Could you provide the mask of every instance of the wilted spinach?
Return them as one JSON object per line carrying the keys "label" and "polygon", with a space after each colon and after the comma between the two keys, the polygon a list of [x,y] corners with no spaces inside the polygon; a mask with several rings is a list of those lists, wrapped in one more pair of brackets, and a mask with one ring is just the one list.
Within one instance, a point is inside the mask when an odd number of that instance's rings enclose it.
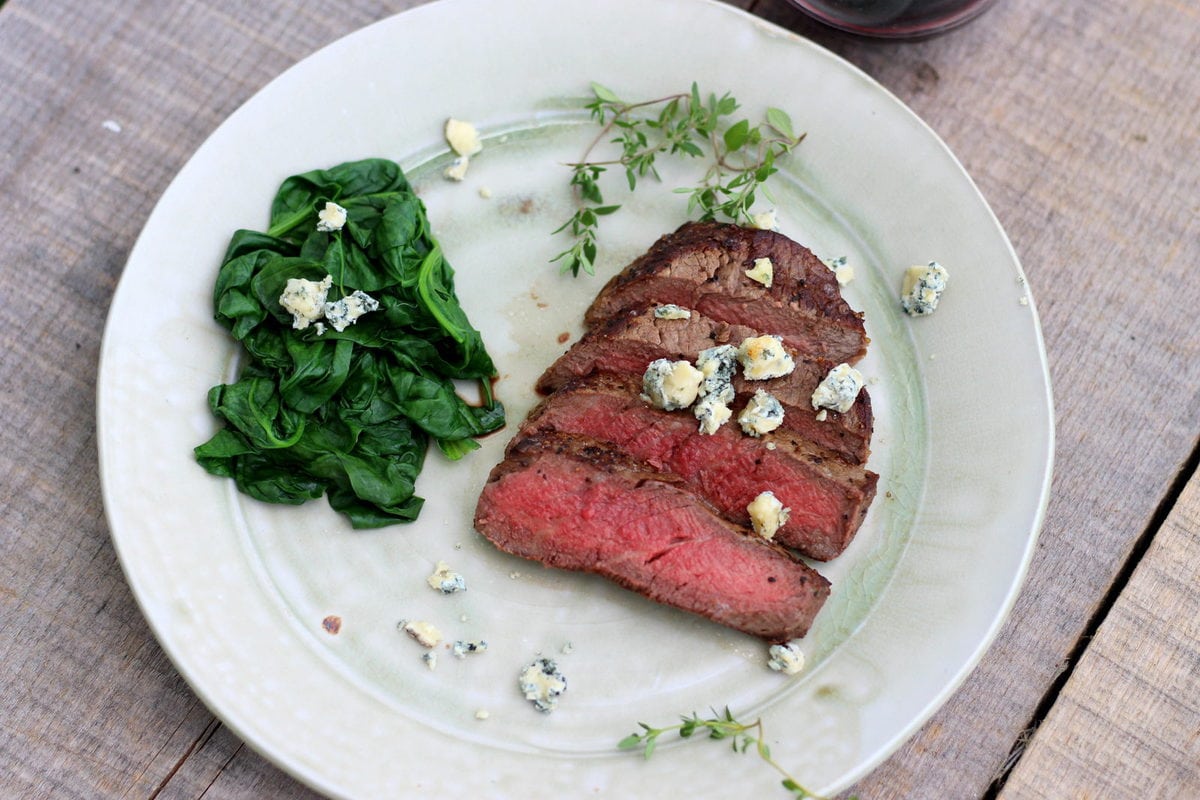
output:
{"label": "wilted spinach", "polygon": [[[423,501],[413,491],[431,437],[447,457],[455,460],[479,446],[473,439],[504,426],[504,409],[489,390],[495,367],[455,295],[452,270],[430,230],[425,210],[397,163],[374,158],[293,176],[284,181],[273,201],[268,231],[239,230],[233,235],[218,274],[213,297],[215,317],[245,349],[245,361],[237,382],[211,388],[208,405],[225,426],[194,452],[199,463],[211,473],[234,479],[240,491],[266,502],[296,504],[327,494],[331,507],[347,515],[356,529],[416,519]],[[290,277],[318,281],[332,275],[331,301],[360,289],[379,301],[380,307],[344,330],[293,329],[291,316],[278,301]],[[346,225],[334,232],[317,231],[318,212],[331,200],[347,210]],[[456,394],[453,379],[477,379],[483,387],[484,404],[472,407]]]}

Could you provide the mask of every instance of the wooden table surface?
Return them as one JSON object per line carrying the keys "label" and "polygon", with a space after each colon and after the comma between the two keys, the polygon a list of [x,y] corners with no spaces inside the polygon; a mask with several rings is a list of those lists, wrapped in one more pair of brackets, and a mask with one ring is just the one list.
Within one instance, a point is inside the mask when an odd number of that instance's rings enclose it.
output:
{"label": "wooden table surface", "polygon": [[[1002,0],[979,20],[949,35],[911,44],[853,39],[813,24],[781,0],[741,0],[736,4],[814,40],[857,64],[910,105],[947,141],[988,199],[1022,259],[1039,306],[1056,398],[1057,450],[1051,502],[1026,585],[998,639],[965,684],[917,734],[853,790],[863,798],[1200,798],[1200,450],[1200,6],[1193,0]],[[97,468],[94,395],[97,359],[107,308],[132,244],[169,180],[223,118],[279,72],[340,35],[417,4],[416,0],[141,0],[9,0],[0,3],[0,338],[0,632],[0,796],[19,798],[302,798],[313,794],[238,741],[194,696],[154,640],[123,578],[104,519]]]}

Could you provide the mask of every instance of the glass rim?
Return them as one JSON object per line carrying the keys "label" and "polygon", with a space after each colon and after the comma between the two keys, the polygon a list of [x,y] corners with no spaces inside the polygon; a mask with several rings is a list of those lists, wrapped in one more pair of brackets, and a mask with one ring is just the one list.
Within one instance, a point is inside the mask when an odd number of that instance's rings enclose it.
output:
{"label": "glass rim", "polygon": [[838,19],[835,15],[815,7],[811,0],[788,0],[793,6],[811,18],[830,27],[849,33],[875,38],[888,39],[912,39],[928,37],[943,33],[965,24],[981,14],[995,4],[996,0],[975,0],[957,11],[938,19],[932,24],[923,24],[917,23],[896,25],[888,23],[874,26],[851,23]]}

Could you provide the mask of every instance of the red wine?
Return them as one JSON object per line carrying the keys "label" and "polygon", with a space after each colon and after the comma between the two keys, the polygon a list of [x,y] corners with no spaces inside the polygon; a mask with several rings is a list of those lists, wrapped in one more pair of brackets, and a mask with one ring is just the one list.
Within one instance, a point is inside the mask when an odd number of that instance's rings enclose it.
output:
{"label": "red wine", "polygon": [[869,35],[888,37],[914,37],[943,31],[970,20],[987,8],[993,0],[791,0],[799,8],[820,21],[847,31]]}

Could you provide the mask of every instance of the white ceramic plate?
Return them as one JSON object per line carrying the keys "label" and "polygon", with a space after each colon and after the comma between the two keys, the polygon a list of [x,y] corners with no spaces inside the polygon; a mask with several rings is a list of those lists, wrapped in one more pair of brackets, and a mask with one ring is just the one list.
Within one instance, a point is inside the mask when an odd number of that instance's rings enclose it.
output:
{"label": "white ceramic plate", "polygon": [[[1053,434],[1049,387],[1038,323],[1016,257],[985,202],[949,151],[913,114],[865,75],[808,42],[727,6],[695,0],[443,0],[361,30],[296,65],[232,115],[197,152],[164,194],[132,253],[112,306],[103,349],[98,399],[101,463],[109,525],[129,581],[158,639],[200,698],[249,744],[302,780],[330,795],[369,798],[443,789],[458,797],[693,796],[722,785],[744,794],[779,791],[777,775],[756,759],[705,741],[663,746],[649,762],[613,746],[640,721],[667,725],[683,714],[728,705],[742,718],[763,717],[775,758],[816,791],[836,792],[880,762],[944,701],[990,643],[1021,582],[1046,502]],[[857,274],[845,294],[866,316],[873,343],[864,363],[879,419],[870,466],[881,475],[879,496],[852,549],[823,569],[836,591],[805,643],[810,667],[793,680],[767,670],[762,643],[650,603],[596,579],[548,570],[501,554],[470,529],[475,498],[508,434],[454,466],[432,453],[417,489],[429,500],[417,524],[356,533],[321,501],[294,509],[257,504],[197,467],[190,451],[215,430],[204,393],[236,371],[237,349],[210,317],[211,286],[227,238],[236,227],[264,227],[273,190],[289,174],[368,156],[392,157],[410,170],[457,274],[457,290],[503,372],[498,390],[516,423],[532,404],[531,381],[579,330],[579,316],[602,280],[562,278],[546,261],[566,244],[548,235],[570,211],[566,168],[595,133],[579,105],[593,79],[634,100],[689,88],[735,93],[750,116],[773,104],[789,110],[807,138],[774,185],[781,229],[826,257],[846,255]],[[615,185],[609,198],[629,204],[602,226],[603,272],[612,272],[686,217],[681,196],[647,184],[629,199]],[[901,270],[932,258],[951,269],[950,289],[936,316],[911,321],[897,310]],[[571,683],[558,711],[542,716],[517,694],[516,675],[538,652],[556,657]],[[434,672],[420,661],[421,648],[395,630],[399,619],[428,619],[453,639],[484,637],[489,651],[459,662],[444,651]],[[441,125],[451,115],[476,122],[487,140],[463,184],[444,182]],[[424,583],[436,560],[446,560],[468,579],[468,592],[442,597]],[[680,166],[667,171],[669,182],[690,177]],[[322,625],[332,615],[342,620],[336,635]]]}

